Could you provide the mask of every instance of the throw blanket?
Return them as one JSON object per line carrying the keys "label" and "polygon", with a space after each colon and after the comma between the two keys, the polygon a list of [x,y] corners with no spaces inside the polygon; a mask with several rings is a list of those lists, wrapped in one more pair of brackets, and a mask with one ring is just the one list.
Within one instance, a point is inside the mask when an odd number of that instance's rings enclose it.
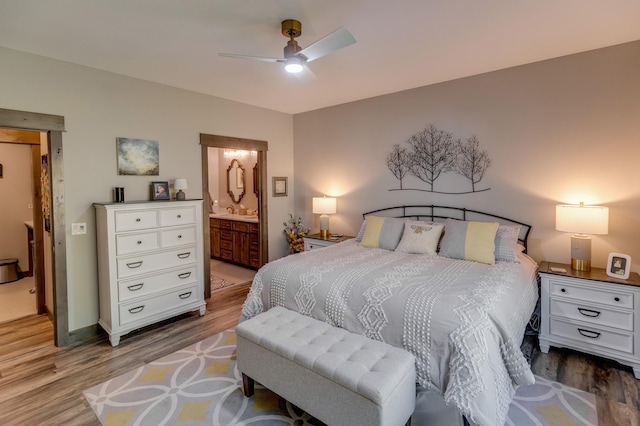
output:
{"label": "throw blanket", "polygon": [[490,265],[429,255],[420,255],[360,247],[353,239],[333,246],[285,257],[267,264],[258,271],[243,307],[241,320],[248,319],[274,306],[281,306],[363,335],[410,351],[416,358],[416,371],[420,385],[440,392],[448,404],[456,406],[468,419],[479,425],[504,425],[509,404],[518,385],[534,384],[534,377],[519,348],[528,321],[537,301],[536,264],[526,254],[519,255],[520,263],[500,262]]}

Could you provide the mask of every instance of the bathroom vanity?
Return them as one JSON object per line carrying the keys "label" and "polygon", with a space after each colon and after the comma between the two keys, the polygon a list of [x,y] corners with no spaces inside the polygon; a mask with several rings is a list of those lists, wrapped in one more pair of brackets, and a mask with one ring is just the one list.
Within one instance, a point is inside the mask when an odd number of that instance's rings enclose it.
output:
{"label": "bathroom vanity", "polygon": [[260,260],[260,248],[259,225],[258,217],[254,215],[243,215],[235,214],[222,213],[218,214],[210,214],[211,258],[233,263],[254,269],[258,269],[261,265]]}

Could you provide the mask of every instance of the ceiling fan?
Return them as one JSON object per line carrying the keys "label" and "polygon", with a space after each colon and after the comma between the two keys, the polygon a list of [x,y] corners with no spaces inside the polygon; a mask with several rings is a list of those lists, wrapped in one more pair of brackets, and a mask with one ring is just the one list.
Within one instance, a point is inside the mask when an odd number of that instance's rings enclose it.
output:
{"label": "ceiling fan", "polygon": [[301,24],[298,20],[288,19],[281,22],[282,34],[290,39],[284,49],[284,58],[275,58],[251,56],[225,53],[219,53],[220,56],[254,60],[258,61],[284,63],[285,65],[285,70],[291,73],[298,73],[304,69],[307,63],[322,57],[357,42],[349,31],[342,27],[315,42],[304,49],[300,47],[295,39],[301,35]]}

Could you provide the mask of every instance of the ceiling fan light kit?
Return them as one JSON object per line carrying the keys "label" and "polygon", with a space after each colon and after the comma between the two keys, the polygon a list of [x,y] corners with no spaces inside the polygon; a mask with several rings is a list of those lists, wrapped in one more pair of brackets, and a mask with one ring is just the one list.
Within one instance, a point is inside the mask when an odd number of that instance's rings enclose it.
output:
{"label": "ceiling fan light kit", "polygon": [[284,36],[289,38],[289,40],[284,48],[284,59],[277,58],[261,57],[235,54],[219,53],[220,56],[254,60],[258,61],[284,63],[286,71],[290,73],[299,73],[304,69],[307,63],[355,43],[355,39],[348,30],[341,28],[318,40],[306,48],[302,49],[294,39],[302,34],[300,21],[288,19],[281,22],[281,29]]}

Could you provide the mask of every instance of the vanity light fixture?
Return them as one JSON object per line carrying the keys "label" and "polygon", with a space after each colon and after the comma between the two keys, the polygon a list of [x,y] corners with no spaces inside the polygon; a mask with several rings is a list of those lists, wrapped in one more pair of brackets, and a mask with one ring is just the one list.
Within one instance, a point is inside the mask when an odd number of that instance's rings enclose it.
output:
{"label": "vanity light fixture", "polygon": [[325,197],[313,197],[312,202],[312,212],[315,214],[320,214],[320,234],[323,239],[328,239],[330,235],[329,228],[329,214],[336,214],[336,198],[323,196]]}
{"label": "vanity light fixture", "polygon": [[184,201],[185,199],[185,193],[181,190],[186,189],[184,190],[188,189],[187,180],[183,178],[177,178],[179,179],[175,179],[174,185],[174,189],[178,191],[176,194],[176,200]]}
{"label": "vanity light fixture", "polygon": [[566,232],[570,232],[574,233],[571,238],[571,265],[573,269],[580,271],[591,271],[591,237],[587,234],[608,234],[608,207],[596,206],[585,206],[582,201],[579,205],[556,205],[556,230]]}

